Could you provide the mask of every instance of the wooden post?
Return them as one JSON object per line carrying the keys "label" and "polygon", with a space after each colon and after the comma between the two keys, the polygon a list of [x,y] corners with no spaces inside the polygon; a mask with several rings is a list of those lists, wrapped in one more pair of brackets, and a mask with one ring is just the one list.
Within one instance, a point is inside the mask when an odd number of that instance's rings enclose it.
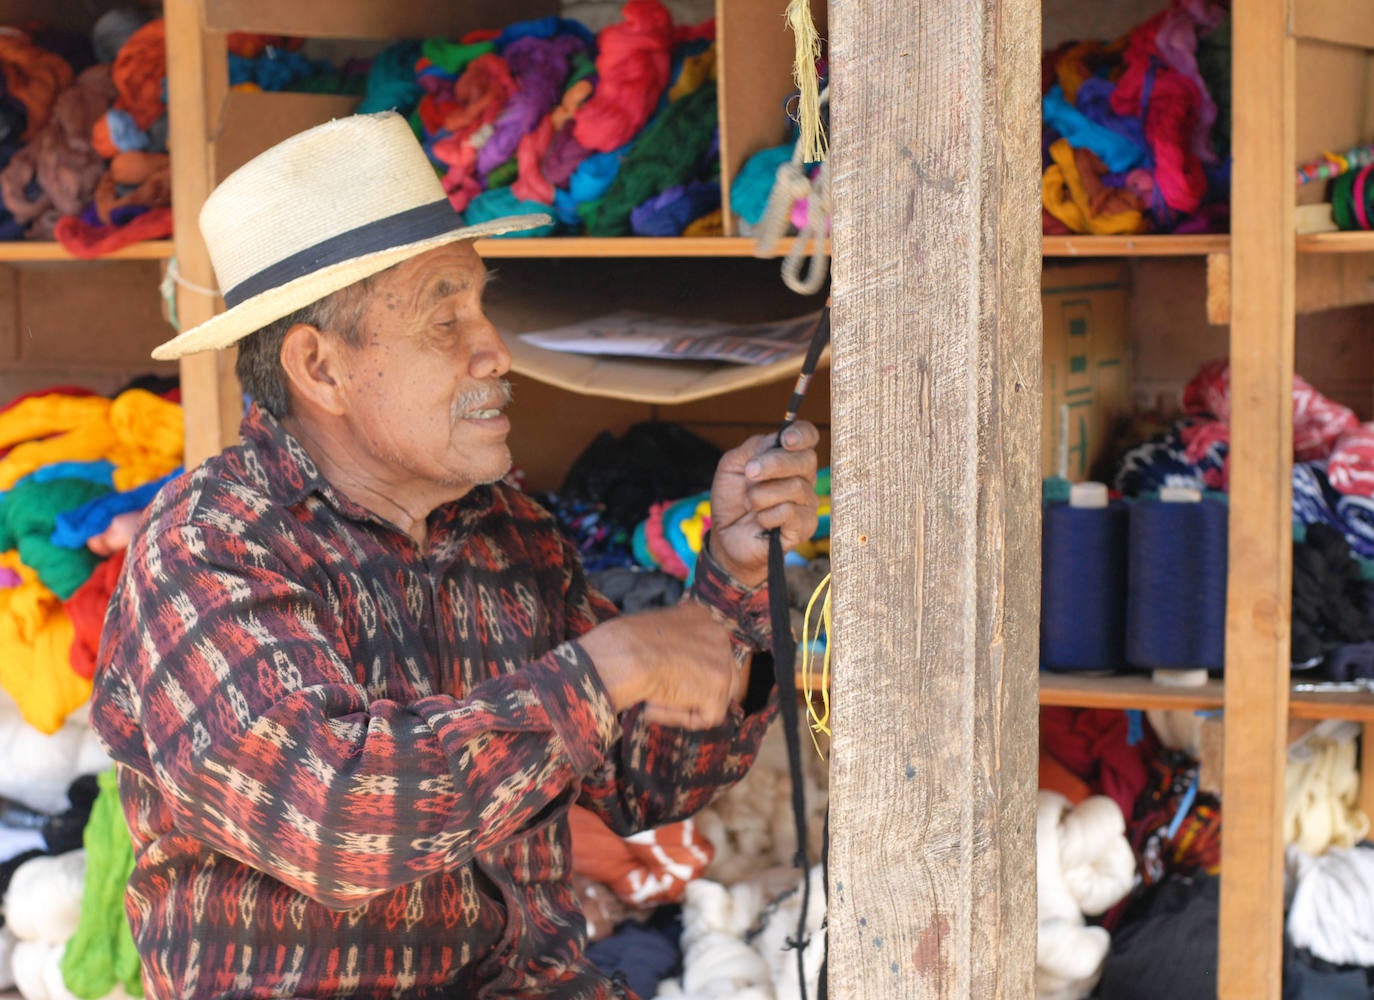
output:
{"label": "wooden post", "polygon": [[1280,996],[1283,913],[1283,815],[1290,655],[1292,390],[1294,355],[1295,251],[1293,165],[1295,161],[1295,43],[1289,35],[1289,0],[1251,0],[1236,5],[1233,15],[1233,204],[1244,207],[1232,216],[1230,375],[1231,381],[1229,574],[1226,635],[1225,711],[1232,724],[1225,725],[1222,869],[1218,995],[1223,1000],[1276,1000]]}
{"label": "wooden post", "polygon": [[[219,113],[228,89],[227,52],[224,35],[203,30],[201,0],[165,0],[167,43],[170,152],[174,166],[172,185],[176,263],[184,283],[177,288],[177,315],[182,330],[211,318],[216,312],[217,298],[194,288],[213,289],[216,281],[198,226],[199,209],[216,183],[212,142]],[[182,359],[180,369],[186,435],[185,458],[188,469],[236,440],[241,406],[231,351],[205,352]]]}
{"label": "wooden post", "polygon": [[854,997],[1033,997],[1036,939],[1034,844],[1036,787],[1041,379],[1039,140],[1040,5],[1032,0],[830,0],[834,233],[832,406],[835,604],[829,927],[831,996]]}

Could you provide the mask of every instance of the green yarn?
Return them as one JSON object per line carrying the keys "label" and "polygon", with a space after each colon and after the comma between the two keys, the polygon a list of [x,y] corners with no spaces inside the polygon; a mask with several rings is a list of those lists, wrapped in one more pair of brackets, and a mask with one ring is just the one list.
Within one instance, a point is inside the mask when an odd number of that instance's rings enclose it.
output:
{"label": "green yarn", "polygon": [[1229,156],[1231,147],[1232,113],[1231,15],[1229,13],[1218,26],[1198,38],[1196,57],[1198,71],[1217,107],[1217,115],[1211,135],[1213,149],[1223,161]]}
{"label": "green yarn", "polygon": [[718,118],[716,87],[708,83],[663,108],[636,139],[621,163],[616,176],[603,198],[580,205],[578,209],[590,236],[621,236],[630,234],[630,213],[634,208],[670,187],[690,180],[703,166],[702,162],[710,148]]}
{"label": "green yarn", "polygon": [[134,851],[120,804],[114,769],[98,774],[99,791],[83,836],[88,859],[78,927],[65,948],[59,969],[67,989],[82,1000],[98,1000],[119,984],[131,995],[142,997],[141,963],[129,926],[124,905],[125,888],[134,868]]}
{"label": "green yarn", "polygon": [[573,54],[570,61],[570,70],[569,75],[564,85],[565,90],[581,80],[595,73],[595,61],[586,51],[580,51]]}
{"label": "green yarn", "polygon": [[395,110],[404,115],[416,106],[423,92],[416,80],[414,67],[421,54],[421,44],[416,41],[402,41],[388,47],[374,57],[366,79],[366,95],[357,108],[357,113],[370,113]]}
{"label": "green yarn", "polygon": [[112,492],[108,486],[79,479],[61,478],[45,482],[23,479],[0,499],[0,550],[17,548],[22,562],[36,572],[41,582],[64,601],[89,578],[99,560],[88,548],[68,549],[53,545],[50,540],[57,516]]}
{"label": "green yarn", "polygon": [[490,172],[485,181],[486,189],[492,189],[511,186],[518,177],[519,171],[518,160],[513,157]]}
{"label": "green yarn", "polygon": [[457,76],[477,57],[495,50],[494,41],[463,44],[439,38],[429,38],[422,43],[422,55],[438,68],[446,73]]}

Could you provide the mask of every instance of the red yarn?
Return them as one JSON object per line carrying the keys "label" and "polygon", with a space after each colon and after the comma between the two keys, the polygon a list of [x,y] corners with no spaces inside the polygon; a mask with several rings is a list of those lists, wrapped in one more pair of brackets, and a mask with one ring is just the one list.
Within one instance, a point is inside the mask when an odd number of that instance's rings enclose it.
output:
{"label": "red yarn", "polygon": [[574,136],[584,148],[606,153],[621,147],[640,131],[656,107],[670,75],[673,28],[671,15],[658,0],[629,0],[623,10],[624,21],[608,26],[598,36],[599,51],[596,62],[598,80],[595,93],[579,110],[574,120]]}
{"label": "red yarn", "polygon": [[[428,115],[443,112],[439,128],[451,133],[433,144],[432,151],[435,158],[449,166],[443,183],[455,210],[462,211],[482,189],[475,175],[477,148],[469,141],[479,129],[494,122],[517,87],[506,61],[495,53],[486,53],[473,60],[455,82],[451,100],[437,101]],[[427,129],[430,123],[422,111]]]}
{"label": "red yarn", "polygon": [[682,25],[674,27],[674,45],[677,46],[698,41],[714,41],[716,37],[716,22],[714,18],[710,18],[696,25]]}
{"label": "red yarn", "polygon": [[1193,150],[1193,141],[1202,102],[1201,93],[1192,81],[1167,64],[1157,45],[1157,35],[1165,15],[1160,13],[1131,32],[1124,56],[1125,70],[1110,98],[1111,107],[1118,115],[1144,117],[1144,131],[1155,164],[1154,175],[1160,196],[1171,209],[1187,214],[1197,210],[1206,191],[1206,180],[1201,161]]}
{"label": "red yarn", "polygon": [[1084,709],[1051,706],[1040,708],[1041,752],[1053,757],[1090,786],[1095,793],[1107,795],[1116,802],[1129,824],[1137,798],[1149,781],[1148,761],[1154,757],[1157,742],[1146,726],[1144,738],[1133,747],[1127,741],[1129,722],[1125,712],[1116,710]]}
{"label": "red yarn", "polygon": [[94,572],[63,604],[74,628],[74,636],[69,656],[72,668],[81,677],[91,679],[94,672],[101,633],[111,596],[125,561],[125,550],[120,550],[96,566]]}
{"label": "red yarn", "polygon": [[63,247],[75,256],[82,259],[95,259],[137,242],[169,238],[172,232],[172,211],[170,207],[159,207],[148,210],[122,226],[95,227],[85,223],[79,216],[64,216],[56,223],[54,236]]}

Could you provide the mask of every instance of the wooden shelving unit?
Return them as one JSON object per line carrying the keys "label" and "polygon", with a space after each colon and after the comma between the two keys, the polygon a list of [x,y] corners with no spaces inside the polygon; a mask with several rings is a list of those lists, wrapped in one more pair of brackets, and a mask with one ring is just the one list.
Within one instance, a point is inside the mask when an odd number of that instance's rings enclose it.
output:
{"label": "wooden shelving unit", "polygon": [[[55,261],[75,261],[80,259],[55,242],[35,242],[15,241],[11,242],[0,242],[0,263],[48,262]],[[173,254],[173,240],[136,243],[102,256],[99,260],[168,260]]]}

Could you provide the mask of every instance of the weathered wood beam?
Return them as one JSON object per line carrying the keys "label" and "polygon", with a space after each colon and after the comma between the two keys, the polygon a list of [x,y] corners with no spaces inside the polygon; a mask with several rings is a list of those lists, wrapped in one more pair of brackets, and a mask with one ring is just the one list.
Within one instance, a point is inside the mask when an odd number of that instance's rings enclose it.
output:
{"label": "weathered wood beam", "polygon": [[1218,993],[1221,1000],[1276,1000],[1280,996],[1283,917],[1283,815],[1288,724],[1288,671],[1290,662],[1292,389],[1294,363],[1295,248],[1293,164],[1295,156],[1295,43],[1287,34],[1290,0],[1252,0],[1236,6],[1233,16],[1233,204],[1246,207],[1232,217],[1230,367],[1231,371],[1229,574],[1226,629],[1225,712],[1232,724],[1225,726],[1222,867]]}
{"label": "weathered wood beam", "polygon": [[1033,997],[1036,936],[1034,848],[1036,768],[1041,378],[1039,151],[1040,5],[1030,0],[830,0],[834,229],[832,419],[834,466],[835,646],[829,934],[831,995],[850,997]]}

